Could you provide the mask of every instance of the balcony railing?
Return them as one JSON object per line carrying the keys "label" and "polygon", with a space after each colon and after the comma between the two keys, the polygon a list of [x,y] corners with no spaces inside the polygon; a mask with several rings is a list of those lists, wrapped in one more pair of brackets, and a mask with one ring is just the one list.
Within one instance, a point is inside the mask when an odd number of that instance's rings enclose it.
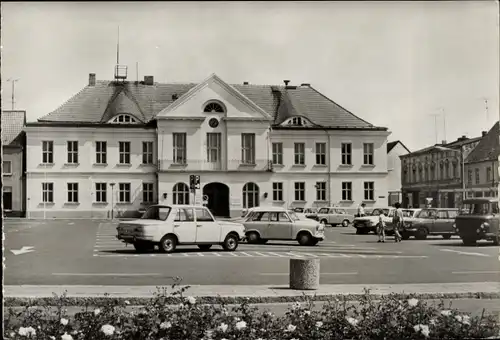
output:
{"label": "balcony railing", "polygon": [[181,172],[186,171],[256,171],[260,172],[273,170],[272,161],[265,159],[258,159],[252,162],[244,162],[241,160],[222,160],[218,162],[210,162],[206,160],[198,160],[188,159],[184,162],[180,162],[172,159],[164,159],[160,161],[160,171],[177,171]]}

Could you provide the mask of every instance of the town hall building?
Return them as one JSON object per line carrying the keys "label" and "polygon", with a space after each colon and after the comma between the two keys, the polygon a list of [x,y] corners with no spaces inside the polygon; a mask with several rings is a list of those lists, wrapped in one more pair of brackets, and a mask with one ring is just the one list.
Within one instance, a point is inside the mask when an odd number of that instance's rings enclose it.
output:
{"label": "town hall building", "polygon": [[[375,126],[353,114],[316,90],[309,84],[279,86],[243,84],[229,84],[214,74],[198,84],[156,83],[151,75],[144,77],[144,81],[127,81],[125,77],[116,76],[114,81],[97,81],[95,74],[90,74],[88,85],[54,111],[26,126],[27,150],[27,216],[31,218],[69,218],[73,217],[102,218],[131,216],[152,204],[199,204],[205,197],[207,206],[218,216],[239,216],[244,209],[266,205],[294,208],[337,206],[353,211],[364,201],[368,207],[387,206],[387,138],[390,133],[387,128]],[[189,190],[189,175],[200,175],[200,188],[194,197]]]}

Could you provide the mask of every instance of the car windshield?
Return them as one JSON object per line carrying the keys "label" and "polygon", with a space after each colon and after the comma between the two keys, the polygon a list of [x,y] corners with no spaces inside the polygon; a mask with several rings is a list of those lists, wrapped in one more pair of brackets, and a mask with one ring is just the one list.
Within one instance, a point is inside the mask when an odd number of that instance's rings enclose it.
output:
{"label": "car windshield", "polygon": [[147,209],[141,218],[144,219],[160,220],[165,221],[168,217],[171,211],[171,207],[161,206],[152,206]]}
{"label": "car windshield", "polygon": [[296,221],[300,220],[296,213],[294,212],[288,212],[289,215],[292,220]]}
{"label": "car windshield", "polygon": [[383,214],[387,216],[389,213],[388,209],[374,209],[372,212],[372,216],[381,216],[379,215]]}
{"label": "car windshield", "polygon": [[479,215],[498,214],[499,210],[498,208],[498,204],[495,202],[486,202],[482,203],[476,203],[464,204],[464,205],[461,210],[461,215]]}

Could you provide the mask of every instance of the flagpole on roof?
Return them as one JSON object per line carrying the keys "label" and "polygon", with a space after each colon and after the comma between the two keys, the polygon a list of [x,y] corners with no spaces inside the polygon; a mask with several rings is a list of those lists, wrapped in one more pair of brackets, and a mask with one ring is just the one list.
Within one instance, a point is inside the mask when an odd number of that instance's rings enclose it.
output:
{"label": "flagpole on roof", "polygon": [[120,39],[119,25],[118,27],[117,42],[117,65],[119,65],[119,37]]}

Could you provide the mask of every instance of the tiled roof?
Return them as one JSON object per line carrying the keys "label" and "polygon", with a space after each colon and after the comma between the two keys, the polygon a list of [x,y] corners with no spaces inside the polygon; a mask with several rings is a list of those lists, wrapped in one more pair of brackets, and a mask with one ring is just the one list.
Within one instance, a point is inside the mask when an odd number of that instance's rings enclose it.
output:
{"label": "tiled roof", "polygon": [[449,148],[459,148],[464,145],[477,142],[481,140],[483,138],[481,137],[475,137],[475,138],[457,139],[459,140],[443,145]]}
{"label": "tiled roof", "polygon": [[25,111],[1,111],[1,136],[2,144],[5,145],[11,144],[20,135],[23,130],[25,123]]}
{"label": "tiled roof", "polygon": [[[173,97],[174,93],[178,99],[197,84],[191,83],[184,84],[174,83],[156,83],[152,85],[145,85],[141,82],[127,82],[120,84],[110,81],[96,81],[96,86],[87,86],[54,111],[37,120],[41,122],[80,123],[98,123],[107,121],[119,113],[129,113],[146,122],[154,118],[156,114],[170,105],[174,101]],[[374,126],[351,113],[309,86],[301,86],[294,89],[287,89],[283,86],[257,85],[238,85],[231,85],[261,108],[272,116],[277,124],[294,115],[302,115],[311,120],[314,124],[324,127],[376,128]]]}
{"label": "tiled roof", "polygon": [[497,160],[500,153],[499,135],[500,131],[499,127],[499,123],[498,121],[482,139],[466,158],[466,162],[478,162],[490,160]]}
{"label": "tiled roof", "polygon": [[406,150],[409,153],[411,153],[409,149],[399,140],[391,142],[389,142],[387,144],[387,153],[389,153],[398,143],[402,145]]}

